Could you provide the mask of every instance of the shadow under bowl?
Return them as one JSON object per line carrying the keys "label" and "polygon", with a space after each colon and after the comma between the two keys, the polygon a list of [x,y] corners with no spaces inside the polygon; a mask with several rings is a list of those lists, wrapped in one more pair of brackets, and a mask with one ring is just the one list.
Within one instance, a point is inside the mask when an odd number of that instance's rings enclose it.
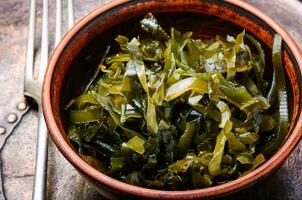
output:
{"label": "shadow under bowl", "polygon": [[[56,145],[68,161],[90,182],[106,197],[112,199],[117,199],[122,196],[130,196],[134,198],[179,199],[187,199],[223,196],[243,189],[257,182],[277,169],[286,159],[298,143],[302,135],[302,117],[301,113],[302,99],[301,95],[302,87],[301,73],[302,69],[302,59],[301,54],[297,46],[288,34],[273,20],[255,8],[244,2],[235,0],[171,0],[116,0],[97,9],[78,22],[63,38],[51,57],[44,81],[42,98],[44,115],[50,134]],[[149,12],[153,12],[166,30],[175,27],[183,32],[188,31],[193,31],[193,38],[207,38],[219,35],[236,35],[244,29],[262,43],[267,57],[267,68],[265,74],[265,80],[271,80],[271,51],[274,34],[279,33],[283,39],[282,59],[287,77],[291,122],[290,128],[286,138],[279,150],[268,160],[262,165],[249,174],[224,184],[207,188],[182,191],[167,191],[143,188],[127,184],[114,179],[96,170],[83,160],[67,138],[67,114],[64,107],[72,98],[80,94],[80,89],[90,70],[96,68],[108,43],[114,48],[117,48],[114,39],[118,34],[134,37],[142,33],[138,21]]]}

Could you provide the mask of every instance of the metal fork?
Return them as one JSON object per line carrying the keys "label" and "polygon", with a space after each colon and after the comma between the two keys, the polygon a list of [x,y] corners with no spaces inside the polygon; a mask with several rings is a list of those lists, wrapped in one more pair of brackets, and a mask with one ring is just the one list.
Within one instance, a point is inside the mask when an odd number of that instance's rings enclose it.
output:
{"label": "metal fork", "polygon": [[[47,186],[47,171],[48,149],[48,133],[46,125],[44,119],[41,104],[41,96],[43,79],[44,77],[48,62],[49,52],[48,18],[48,0],[43,0],[42,32],[41,47],[41,53],[39,70],[37,76],[34,76],[34,58],[35,36],[36,0],[31,0],[30,14],[27,52],[25,72],[24,93],[25,96],[31,98],[38,106],[38,118],[39,122],[38,129],[38,137],[37,141],[36,158],[35,174],[33,192],[32,200],[43,200],[46,198]],[[55,40],[56,44],[60,41],[62,29],[61,30],[62,24],[62,10],[61,8],[62,4],[61,0],[56,0],[56,29]],[[73,0],[68,0],[68,13],[69,29],[73,24]]]}

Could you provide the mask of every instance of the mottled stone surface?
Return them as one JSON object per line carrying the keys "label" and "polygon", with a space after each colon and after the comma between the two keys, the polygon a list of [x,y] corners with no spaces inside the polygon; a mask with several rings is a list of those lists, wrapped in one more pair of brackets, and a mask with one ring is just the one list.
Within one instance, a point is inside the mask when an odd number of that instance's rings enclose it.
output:
{"label": "mottled stone surface", "polygon": [[[16,103],[22,99],[24,64],[25,60],[29,5],[29,0],[0,0],[0,92],[1,96],[0,101],[0,122],[11,111],[16,109]],[[31,195],[35,158],[35,144],[37,132],[37,113],[35,109],[31,109],[24,118],[13,134],[9,139],[2,153],[4,173],[5,188],[7,196],[9,200],[26,200],[31,199]],[[300,144],[280,170],[260,183],[248,189],[223,199],[301,199],[302,195],[302,142]],[[74,168],[64,159],[52,142],[50,142],[49,154],[48,187],[48,199],[55,200],[78,200],[90,200],[101,199],[100,195],[84,181]],[[302,48],[302,4],[296,0],[246,0],[271,16],[287,29],[291,36],[297,41],[298,45]],[[74,0],[75,6],[75,15],[78,20],[86,14],[107,1],[102,0]],[[55,0],[50,0],[51,7],[50,12],[51,33],[50,36],[54,38],[54,22],[55,10],[54,4]],[[39,41],[37,40],[37,53],[39,50]],[[63,7],[66,7],[68,1],[64,1]],[[41,10],[41,2],[37,7]],[[41,16],[41,11],[39,11],[37,16]],[[68,17],[64,16],[65,22]],[[38,24],[42,21],[38,19]],[[40,31],[36,33],[40,36]]]}

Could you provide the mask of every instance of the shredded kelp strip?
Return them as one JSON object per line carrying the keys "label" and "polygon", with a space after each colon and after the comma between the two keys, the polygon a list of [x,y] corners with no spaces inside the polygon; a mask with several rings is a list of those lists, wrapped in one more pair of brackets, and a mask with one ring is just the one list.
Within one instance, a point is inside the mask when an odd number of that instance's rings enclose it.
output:
{"label": "shredded kelp strip", "polygon": [[80,96],[70,101],[66,108],[69,113],[70,124],[68,136],[85,160],[97,169],[119,180],[135,185],[151,188],[178,190],[207,187],[231,181],[250,172],[260,165],[277,150],[284,138],[288,128],[288,100],[281,56],[282,41],[280,35],[275,36],[273,51],[273,81],[270,88],[264,78],[264,72],[266,67],[264,51],[257,40],[243,31],[237,36],[218,36],[209,40],[192,39],[193,32],[182,33],[172,27],[169,34],[152,14],[148,14],[140,23],[150,37],[136,37],[131,39],[119,34],[115,39],[121,49],[117,52],[109,52],[109,47],[104,50],[104,55],[99,65]]}

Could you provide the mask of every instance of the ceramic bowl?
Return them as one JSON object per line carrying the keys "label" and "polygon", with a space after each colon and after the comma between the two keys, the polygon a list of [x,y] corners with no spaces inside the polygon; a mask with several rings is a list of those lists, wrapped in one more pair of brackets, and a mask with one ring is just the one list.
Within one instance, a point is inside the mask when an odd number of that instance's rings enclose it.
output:
{"label": "ceramic bowl", "polygon": [[[297,46],[285,30],[272,19],[257,9],[242,1],[236,0],[133,0],[116,0],[97,9],[78,22],[64,37],[54,52],[50,60],[43,87],[43,109],[46,122],[51,136],[54,142],[64,156],[74,167],[106,197],[110,199],[118,199],[124,196],[140,199],[188,199],[208,197],[215,197],[233,193],[248,187],[272,173],[283,163],[297,145],[302,135],[302,116],[301,112],[302,102],[301,92],[302,88],[302,56]],[[291,124],[286,138],[282,145],[276,153],[262,165],[249,174],[224,184],[207,188],[182,191],[169,191],[149,189],[127,184],[114,179],[96,170],[83,160],[68,140],[66,135],[67,119],[64,107],[71,98],[79,94],[79,88],[88,71],[97,66],[104,48],[107,44],[112,42],[114,37],[118,34],[123,34],[129,36],[136,36],[139,32],[140,28],[137,22],[148,12],[153,12],[166,29],[173,26],[182,31],[194,31],[194,37],[209,37],[217,35],[236,34],[244,29],[258,39],[263,45],[267,55],[271,54],[273,36],[277,33],[283,37],[283,46],[282,57],[288,84]],[[271,69],[266,69],[266,79],[271,80]],[[267,56],[268,64],[271,56]]]}

